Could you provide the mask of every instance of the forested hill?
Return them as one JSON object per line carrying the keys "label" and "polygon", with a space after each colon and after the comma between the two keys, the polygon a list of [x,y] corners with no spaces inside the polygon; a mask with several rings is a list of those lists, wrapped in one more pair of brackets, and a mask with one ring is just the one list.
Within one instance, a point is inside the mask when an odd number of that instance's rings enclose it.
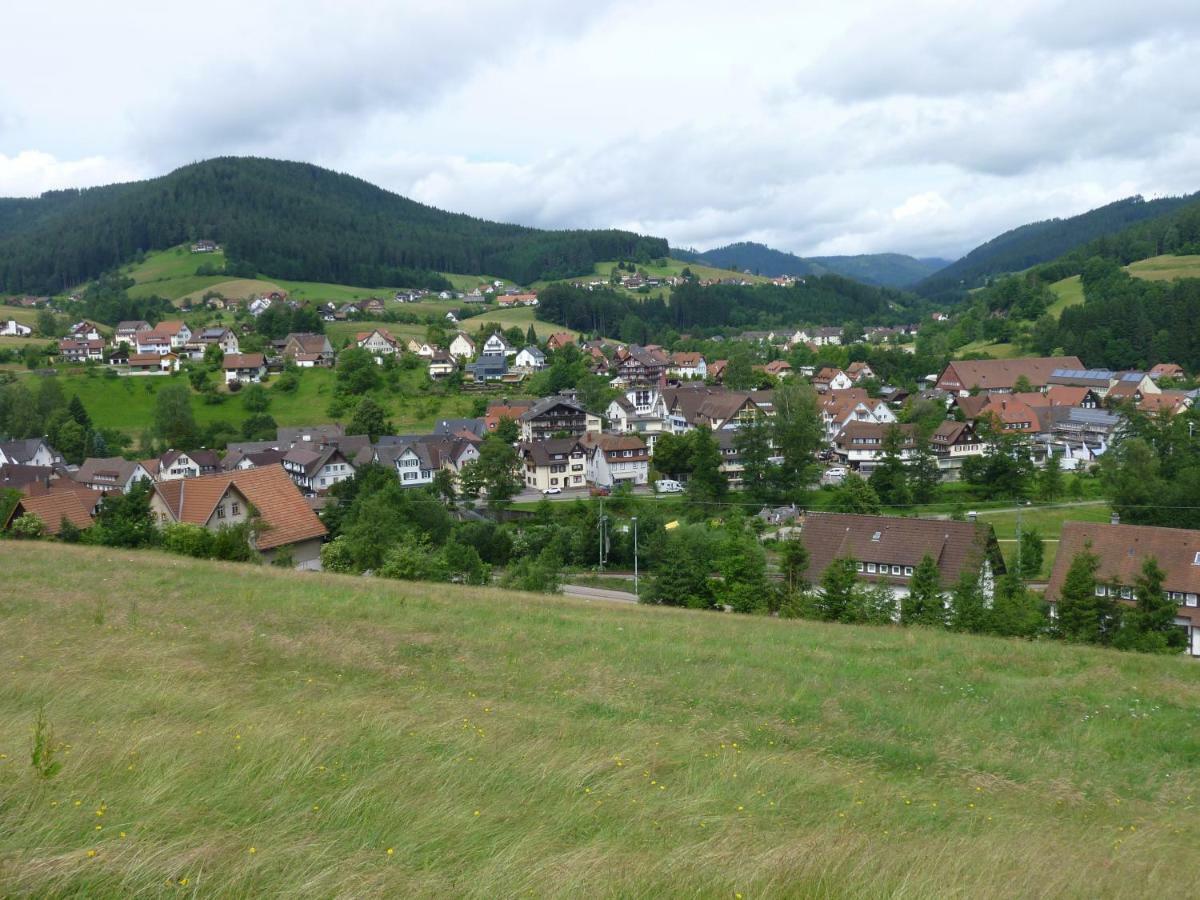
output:
{"label": "forested hill", "polygon": [[702,252],[672,250],[675,257],[728,269],[747,270],[768,277],[837,274],[868,284],[885,287],[909,287],[948,263],[942,260],[920,260],[913,257],[894,253],[870,254],[852,256],[802,257],[755,242],[740,242]]}
{"label": "forested hill", "polygon": [[1073,217],[1035,222],[1008,231],[979,246],[962,258],[925,279],[916,286],[918,293],[930,297],[976,287],[987,276],[1020,271],[1055,259],[1081,246],[1124,230],[1137,223],[1170,215],[1182,207],[1200,199],[1198,194],[1147,201],[1140,196],[1130,197]]}
{"label": "forested hill", "polygon": [[486,221],[429,207],[384,190],[365,181],[308,164],[256,158],[219,158],[189,165],[156,179],[89,189],[51,192],[35,199],[0,199],[0,292],[53,293],[85,281],[130,260],[138,251],[160,249],[203,238],[221,242],[231,262],[277,278],[365,285],[437,283],[439,271],[497,275],[521,283],[590,273],[597,261],[620,258],[646,259],[667,256],[667,241],[615,230],[547,231]]}

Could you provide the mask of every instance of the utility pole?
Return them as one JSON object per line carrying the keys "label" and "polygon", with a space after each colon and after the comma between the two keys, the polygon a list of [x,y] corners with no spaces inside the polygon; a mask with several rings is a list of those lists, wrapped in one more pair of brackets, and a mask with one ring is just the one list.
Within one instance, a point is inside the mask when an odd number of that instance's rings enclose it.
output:
{"label": "utility pole", "polygon": [[600,501],[600,514],[598,523],[599,535],[599,571],[603,573],[605,558],[605,525],[607,520],[603,510],[603,498]]}
{"label": "utility pole", "polygon": [[639,578],[638,571],[638,534],[637,527],[638,519],[636,515],[630,518],[633,524],[634,546],[634,593],[638,594],[638,582]]}

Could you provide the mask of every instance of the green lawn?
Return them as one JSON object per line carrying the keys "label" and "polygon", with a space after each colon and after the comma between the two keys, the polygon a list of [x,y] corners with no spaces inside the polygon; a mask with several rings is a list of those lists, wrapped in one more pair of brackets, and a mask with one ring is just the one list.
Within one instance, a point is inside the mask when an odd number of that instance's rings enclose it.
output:
{"label": "green lawn", "polygon": [[954,352],[955,357],[961,357],[967,354],[981,352],[986,353],[995,358],[1012,358],[1020,356],[1023,352],[1016,345],[1009,343],[996,343],[983,340],[979,340],[966,344]]}
{"label": "green lawn", "polygon": [[25,325],[36,326],[36,321],[39,310],[33,309],[4,305],[0,307],[0,322],[6,321],[12,319]]}
{"label": "green lawn", "polygon": [[[117,429],[134,438],[153,426],[155,400],[159,390],[174,382],[188,383],[182,375],[105,378],[98,373],[89,378],[83,369],[68,370],[60,369],[65,394],[79,396],[92,419],[100,427]],[[439,419],[470,416],[474,396],[464,392],[443,393],[428,388],[424,367],[403,372],[396,392],[384,387],[374,393],[398,431],[430,431]],[[301,370],[297,391],[289,394],[272,389],[272,382],[267,383],[272,400],[268,413],[282,426],[348,421],[351,411],[333,417],[328,411],[334,396],[334,372],[327,369]],[[237,395],[222,394],[224,401],[210,406],[199,394],[193,394],[192,408],[198,424],[204,427],[222,420],[238,427],[248,414]]]}
{"label": "green lawn", "polygon": [[[6,580],[0,608],[0,893],[7,896],[349,896],[1040,897],[1194,896],[1200,668],[1187,660],[884,627],[867,628],[730,616],[200,562],[148,553],[4,541],[0,553]],[[43,706],[63,768],[45,781],[30,766],[31,730]]]}
{"label": "green lawn", "polygon": [[1136,262],[1126,267],[1127,271],[1137,277],[1149,280],[1171,280],[1200,277],[1200,255],[1185,255],[1181,256],[1163,255]]}
{"label": "green lawn", "polygon": [[1081,279],[1079,275],[1063,279],[1050,285],[1050,290],[1055,294],[1057,299],[1047,308],[1047,312],[1056,319],[1061,317],[1062,311],[1069,307],[1084,303],[1084,296]]}
{"label": "green lawn", "polygon": [[1048,578],[1056,556],[1063,523],[1067,521],[1098,522],[1108,522],[1111,516],[1111,508],[1107,502],[1089,502],[1085,505],[1065,505],[1048,508],[1040,507],[1030,507],[1015,511],[995,512],[980,510],[979,519],[992,525],[1000,542],[1007,564],[1014,565],[1016,557],[1018,519],[1022,532],[1036,529],[1041,534],[1044,544],[1044,558],[1041,577]]}
{"label": "green lawn", "polygon": [[564,332],[578,337],[579,333],[573,329],[536,319],[536,309],[532,307],[517,307],[505,309],[490,309],[468,319],[462,320],[460,327],[469,334],[474,334],[481,325],[488,323],[496,323],[506,328],[517,326],[524,330],[532,323],[539,338],[544,339],[555,333]]}

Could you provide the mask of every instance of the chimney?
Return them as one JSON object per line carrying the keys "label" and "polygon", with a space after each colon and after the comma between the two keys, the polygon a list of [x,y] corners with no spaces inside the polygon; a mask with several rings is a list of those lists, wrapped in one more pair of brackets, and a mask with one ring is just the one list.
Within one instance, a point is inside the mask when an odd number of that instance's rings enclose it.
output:
{"label": "chimney", "polygon": [[1110,521],[1110,525],[1120,525],[1120,518],[1119,514],[1115,511],[1111,514]]}

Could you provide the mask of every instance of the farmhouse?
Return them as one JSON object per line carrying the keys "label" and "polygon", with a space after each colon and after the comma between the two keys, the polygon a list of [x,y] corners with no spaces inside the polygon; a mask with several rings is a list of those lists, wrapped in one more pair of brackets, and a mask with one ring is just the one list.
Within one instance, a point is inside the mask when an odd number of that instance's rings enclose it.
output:
{"label": "farmhouse", "polygon": [[260,353],[249,353],[247,354],[232,354],[226,355],[222,363],[227,385],[234,382],[245,383],[259,383],[266,374],[266,368],[264,356]]}
{"label": "farmhouse", "polygon": [[1078,357],[1060,357],[1024,358],[996,360],[955,360],[950,362],[937,381],[936,387],[949,393],[966,395],[976,390],[989,393],[1010,393],[1016,390],[1019,382],[1023,380],[1034,390],[1043,391],[1051,382],[1051,377],[1057,370],[1081,372],[1085,369]]}
{"label": "farmhouse", "polygon": [[299,569],[320,569],[320,548],[327,531],[281,465],[156,483],[151,501],[151,511],[160,525],[183,522],[199,525],[211,531],[253,520],[254,528],[250,540],[251,546],[267,561],[286,560]]}

